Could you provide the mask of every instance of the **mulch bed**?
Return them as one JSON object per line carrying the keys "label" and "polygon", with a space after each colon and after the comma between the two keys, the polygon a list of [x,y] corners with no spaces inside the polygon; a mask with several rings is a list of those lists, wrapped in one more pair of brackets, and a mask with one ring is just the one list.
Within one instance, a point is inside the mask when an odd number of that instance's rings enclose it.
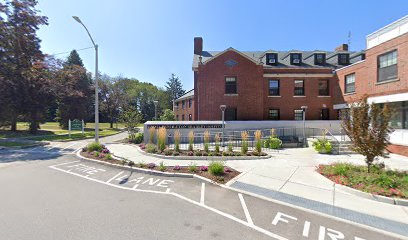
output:
{"label": "mulch bed", "polygon": [[[241,172],[229,167],[225,166],[226,171],[222,175],[218,176],[213,175],[207,171],[202,171],[200,170],[200,166],[197,166],[198,170],[196,172],[192,172],[190,171],[188,166],[180,166],[180,170],[175,170],[173,166],[166,166],[166,170],[162,172],[177,173],[183,173],[196,174],[221,184],[226,183],[232,179],[240,174]],[[110,160],[109,160],[105,158],[100,158],[93,155],[88,152],[81,152],[80,155],[84,157],[92,159],[120,165],[124,165],[126,163],[123,161],[114,159]],[[138,166],[140,165],[136,163],[135,167],[160,171],[159,166],[155,166],[154,168],[148,168],[148,163],[143,165],[144,166]],[[127,164],[130,166],[132,165]]]}

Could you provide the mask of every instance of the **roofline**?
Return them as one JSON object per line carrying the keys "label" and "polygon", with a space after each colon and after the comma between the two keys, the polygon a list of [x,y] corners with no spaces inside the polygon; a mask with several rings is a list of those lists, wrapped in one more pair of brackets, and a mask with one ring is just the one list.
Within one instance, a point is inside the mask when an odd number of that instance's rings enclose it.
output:
{"label": "roofline", "polygon": [[184,95],[174,100],[175,102],[180,100],[187,99],[195,96],[194,95],[194,94],[190,96],[182,97],[184,96],[190,92],[194,91],[194,89],[190,89],[192,90],[187,91]]}
{"label": "roofline", "polygon": [[237,53],[249,60],[258,65],[259,65],[259,62],[257,62],[253,59],[241,52],[231,47],[215,55],[211,58],[207,60],[202,63],[204,65],[210,62],[216,58],[220,56],[229,51],[232,51]]}
{"label": "roofline", "polygon": [[403,22],[408,20],[408,15],[405,15],[405,16],[385,26],[377,30],[372,33],[367,35],[366,38],[370,38],[381,33],[382,32],[393,26],[393,25],[397,25],[399,22]]}
{"label": "roofline", "polygon": [[359,64],[366,61],[364,60],[366,59],[362,60],[361,60],[349,65],[345,66],[341,68],[335,69],[335,73],[336,72],[340,70],[342,70],[355,65]]}

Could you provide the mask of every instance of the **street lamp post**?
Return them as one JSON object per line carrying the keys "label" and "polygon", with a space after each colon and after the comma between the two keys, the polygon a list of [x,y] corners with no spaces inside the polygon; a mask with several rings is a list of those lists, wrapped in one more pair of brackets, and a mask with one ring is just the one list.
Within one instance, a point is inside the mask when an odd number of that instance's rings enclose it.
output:
{"label": "street lamp post", "polygon": [[86,27],[80,19],[79,17],[75,16],[73,16],[74,19],[84,27],[87,33],[90,38],[93,45],[95,49],[95,142],[99,142],[99,101],[98,92],[99,94],[98,85],[98,45],[96,44],[95,43],[91,35]]}
{"label": "street lamp post", "polygon": [[154,102],[153,100],[155,107],[155,120],[157,120],[157,108],[158,102],[156,99]]}
{"label": "street lamp post", "polygon": [[305,121],[306,111],[308,107],[306,106],[301,106],[301,108],[303,111],[303,145],[304,147],[306,143],[305,132]]}
{"label": "street lamp post", "polygon": [[224,135],[225,123],[224,119],[225,111],[227,107],[226,105],[220,105],[220,109],[222,112],[222,147],[225,147],[224,140]]}

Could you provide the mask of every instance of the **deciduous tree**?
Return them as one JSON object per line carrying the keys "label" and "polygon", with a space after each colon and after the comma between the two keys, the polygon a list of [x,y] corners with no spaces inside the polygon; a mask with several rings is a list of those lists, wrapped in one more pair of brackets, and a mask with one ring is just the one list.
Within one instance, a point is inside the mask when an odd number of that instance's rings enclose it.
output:
{"label": "deciduous tree", "polygon": [[385,104],[382,106],[378,104],[367,104],[367,96],[364,96],[360,102],[351,105],[348,118],[344,118],[342,124],[346,133],[352,141],[352,150],[365,156],[368,172],[370,172],[370,168],[377,157],[386,157],[385,150],[388,144],[389,135],[392,131],[388,124],[391,117],[391,109]]}

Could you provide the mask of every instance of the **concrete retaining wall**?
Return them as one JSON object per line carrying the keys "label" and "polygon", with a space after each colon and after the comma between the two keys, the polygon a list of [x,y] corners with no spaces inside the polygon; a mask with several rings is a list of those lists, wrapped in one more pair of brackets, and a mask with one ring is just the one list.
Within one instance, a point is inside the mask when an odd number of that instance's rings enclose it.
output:
{"label": "concrete retaining wall", "polygon": [[[293,136],[303,136],[303,121],[225,121],[225,135],[235,135],[239,134],[239,131],[248,130],[261,130],[263,129],[268,130],[272,128],[276,129],[278,135]],[[176,129],[180,130],[182,136],[187,136],[189,131],[192,130],[198,135],[207,130],[213,133],[217,132],[218,133],[222,132],[222,121],[149,121],[144,124],[144,141],[148,143],[149,135],[148,128],[153,127],[157,128],[163,126],[167,128],[167,134],[173,134]],[[333,120],[310,120],[305,122],[306,132],[306,137],[314,135],[321,135],[321,129],[328,129],[332,134],[336,135],[341,133],[341,121]]]}

